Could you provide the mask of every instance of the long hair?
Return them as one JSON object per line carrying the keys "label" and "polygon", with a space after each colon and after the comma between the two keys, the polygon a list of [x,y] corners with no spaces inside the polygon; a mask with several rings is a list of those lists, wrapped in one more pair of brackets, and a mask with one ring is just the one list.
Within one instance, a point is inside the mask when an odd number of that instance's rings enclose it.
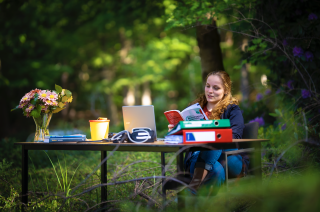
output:
{"label": "long hair", "polygon": [[[219,119],[226,109],[228,105],[233,104],[237,105],[240,103],[239,102],[236,98],[232,97],[231,89],[232,87],[232,83],[230,78],[227,72],[223,71],[213,71],[215,72],[211,72],[207,75],[206,80],[207,82],[208,77],[212,75],[216,75],[219,76],[223,83],[225,94],[221,100],[219,101],[211,112],[210,116],[207,118],[212,119]],[[197,99],[192,102],[191,104],[198,102],[202,108],[207,105],[207,100],[205,94],[206,93],[203,93],[199,95]]]}

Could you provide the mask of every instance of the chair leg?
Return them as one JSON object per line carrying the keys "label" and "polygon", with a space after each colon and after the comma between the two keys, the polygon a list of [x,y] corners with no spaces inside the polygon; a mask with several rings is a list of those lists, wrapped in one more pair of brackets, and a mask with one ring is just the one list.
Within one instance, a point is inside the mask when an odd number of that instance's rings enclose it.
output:
{"label": "chair leg", "polygon": [[185,203],[186,205],[185,198],[185,191],[180,191],[182,192],[177,193],[177,198],[178,202],[177,203],[177,207],[178,211],[185,211],[185,206],[186,208]]}
{"label": "chair leg", "polygon": [[[165,176],[165,164],[166,166],[165,161],[165,152],[161,152],[161,175],[164,176]],[[165,201],[166,199],[166,191],[164,187],[164,184],[165,180],[166,179],[162,178],[162,195]]]}
{"label": "chair leg", "polygon": [[228,192],[228,156],[229,155],[225,154],[225,177],[226,189]]}

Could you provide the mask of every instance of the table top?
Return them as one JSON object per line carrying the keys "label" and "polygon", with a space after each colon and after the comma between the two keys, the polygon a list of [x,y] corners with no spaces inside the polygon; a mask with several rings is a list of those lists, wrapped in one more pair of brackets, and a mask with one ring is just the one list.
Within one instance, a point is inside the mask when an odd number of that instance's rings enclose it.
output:
{"label": "table top", "polygon": [[193,144],[170,144],[163,141],[157,141],[153,143],[143,143],[139,144],[135,143],[124,143],[100,142],[89,141],[73,142],[57,142],[53,143],[33,142],[18,142],[14,145],[22,145],[24,149],[31,150],[81,150],[104,151],[125,151],[160,152],[175,152],[183,148],[198,148],[202,149],[205,148],[224,149],[235,148],[235,143],[254,143],[265,142],[269,139],[233,139],[233,141],[228,143],[219,143]]}

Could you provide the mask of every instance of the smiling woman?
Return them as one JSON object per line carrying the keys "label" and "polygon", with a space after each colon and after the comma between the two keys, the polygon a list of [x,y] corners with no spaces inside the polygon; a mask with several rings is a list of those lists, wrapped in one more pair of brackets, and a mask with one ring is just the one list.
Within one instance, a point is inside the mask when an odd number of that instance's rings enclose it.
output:
{"label": "smiling woman", "polygon": [[[240,109],[238,106],[238,100],[232,97],[231,91],[232,83],[228,74],[224,71],[216,71],[208,74],[204,91],[204,93],[191,104],[198,102],[201,106],[209,119],[229,119],[231,125],[233,137],[235,139],[241,139],[243,134],[244,124],[243,117]],[[225,180],[225,175],[224,166],[225,162],[223,158],[222,153],[227,151],[236,150],[236,149],[221,150],[199,151],[190,152],[186,155],[184,163],[186,171],[189,171],[193,178],[189,185],[196,191],[200,185],[204,184],[215,185],[217,189]],[[241,155],[233,155],[228,157],[228,166],[229,174],[234,177],[240,174],[244,163],[249,161],[243,161]]]}

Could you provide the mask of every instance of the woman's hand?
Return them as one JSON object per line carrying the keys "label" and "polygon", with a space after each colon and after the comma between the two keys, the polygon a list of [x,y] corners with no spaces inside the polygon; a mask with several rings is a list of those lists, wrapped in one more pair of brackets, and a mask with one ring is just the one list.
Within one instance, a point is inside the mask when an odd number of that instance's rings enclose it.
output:
{"label": "woman's hand", "polygon": [[172,130],[174,126],[175,125],[169,124],[168,127],[168,132]]}

